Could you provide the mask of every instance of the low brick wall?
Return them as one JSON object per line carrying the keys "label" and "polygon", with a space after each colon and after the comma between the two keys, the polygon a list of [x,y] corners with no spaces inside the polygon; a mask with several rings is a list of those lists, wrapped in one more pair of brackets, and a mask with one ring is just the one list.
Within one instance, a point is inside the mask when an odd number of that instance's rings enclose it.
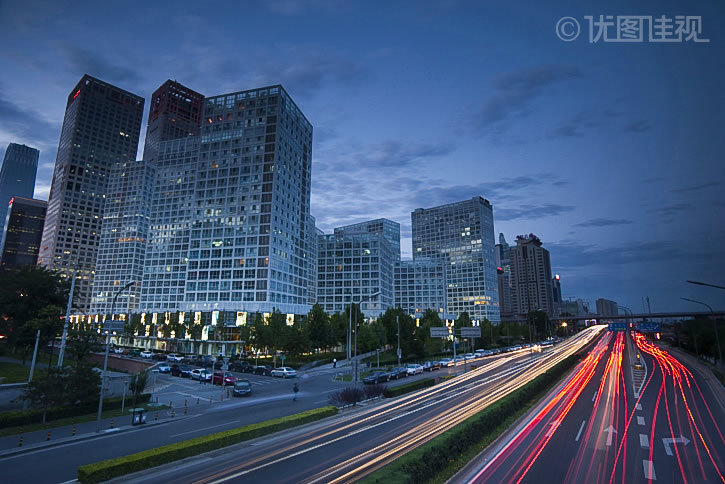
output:
{"label": "low brick wall", "polygon": [[[155,364],[157,362],[140,361],[121,357],[109,354],[108,361],[108,369],[133,374],[147,369]],[[104,354],[93,354],[87,359],[93,364],[101,368],[103,367],[104,358]]]}

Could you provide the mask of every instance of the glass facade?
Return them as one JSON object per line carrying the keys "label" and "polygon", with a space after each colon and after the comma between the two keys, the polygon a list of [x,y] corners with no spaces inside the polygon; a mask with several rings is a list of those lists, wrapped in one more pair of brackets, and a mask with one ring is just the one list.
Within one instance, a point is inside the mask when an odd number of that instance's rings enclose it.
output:
{"label": "glass facade", "polygon": [[65,277],[76,274],[74,305],[85,312],[89,310],[106,193],[110,171],[115,165],[135,161],[137,151],[144,104],[142,98],[85,74],[69,94],[53,176],[38,263],[59,272]]}
{"label": "glass facade", "polygon": [[334,229],[334,233],[355,234],[373,233],[383,236],[389,243],[393,252],[395,261],[400,261],[400,224],[388,219],[383,218],[345,226]]}
{"label": "glass facade", "polygon": [[395,307],[401,308],[411,315],[421,317],[426,310],[431,309],[437,312],[442,319],[446,319],[447,315],[446,286],[445,266],[441,261],[420,257],[415,260],[403,260],[395,264]]}
{"label": "glass facade", "polygon": [[4,226],[4,238],[0,246],[0,269],[18,269],[23,266],[36,264],[41,240],[47,205],[47,202],[19,197],[13,197],[10,202]]}
{"label": "glass facade", "polygon": [[4,223],[7,214],[8,204],[11,198],[16,197],[22,197],[26,199],[32,199],[34,190],[39,154],[38,150],[27,146],[14,143],[10,143],[6,149],[0,174],[0,223]]}
{"label": "glass facade", "polygon": [[426,209],[419,208],[412,212],[413,260],[423,257],[441,261],[446,267],[447,288],[446,295],[448,312],[457,316],[466,311],[473,320],[480,320],[485,318],[494,323],[500,322],[500,317],[494,247],[495,243],[493,227],[493,210],[489,201],[481,197],[475,197],[469,200]]}

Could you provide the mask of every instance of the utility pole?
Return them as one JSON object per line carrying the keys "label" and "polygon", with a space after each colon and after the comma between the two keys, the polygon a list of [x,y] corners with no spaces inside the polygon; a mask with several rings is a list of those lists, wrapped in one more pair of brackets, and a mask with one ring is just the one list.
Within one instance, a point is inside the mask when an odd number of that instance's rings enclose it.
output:
{"label": "utility pole", "polygon": [[35,343],[31,365],[28,382],[29,383],[32,381],[35,367],[38,347],[39,344],[40,330],[37,330]]}
{"label": "utility pole", "polygon": [[401,364],[401,360],[400,339],[400,332],[399,315],[396,315],[397,331],[397,350],[398,368]]}
{"label": "utility pole", "polygon": [[62,336],[58,359],[58,367],[62,367],[63,363],[64,353],[66,342],[68,329],[68,325],[70,317],[72,306],[73,295],[77,269],[74,269],[69,294]]}

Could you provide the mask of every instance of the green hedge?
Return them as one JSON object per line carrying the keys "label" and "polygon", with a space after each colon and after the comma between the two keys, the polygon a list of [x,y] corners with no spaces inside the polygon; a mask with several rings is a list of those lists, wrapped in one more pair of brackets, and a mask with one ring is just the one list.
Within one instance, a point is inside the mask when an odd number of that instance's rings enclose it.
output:
{"label": "green hedge", "polygon": [[284,417],[266,421],[208,435],[117,458],[107,460],[79,467],[77,472],[78,480],[82,483],[92,483],[104,481],[120,476],[157,466],[235,444],[282,430],[322,419],[329,416],[335,415],[338,411],[337,407],[328,406]]}
{"label": "green hedge", "polygon": [[[0,413],[0,428],[14,427],[38,423],[42,423],[43,409],[33,409],[29,410],[13,411]],[[98,401],[85,404],[72,406],[54,407],[48,408],[46,412],[46,422],[58,419],[79,416],[97,411]],[[122,405],[122,398],[113,398],[109,399],[104,399],[104,410],[120,409]],[[151,394],[143,394],[136,398],[136,404],[142,404],[147,402],[151,399]],[[133,402],[133,397],[126,396],[126,404],[130,406]]]}
{"label": "green hedge", "polygon": [[552,386],[583,357],[580,353],[569,357],[527,384],[491,405],[472,417],[408,454],[369,476],[363,482],[400,482],[421,483],[428,482],[450,464],[450,456],[459,455],[469,450],[469,448],[495,436],[489,435],[505,420],[519,411],[533,399]]}
{"label": "green hedge", "polygon": [[421,379],[413,382],[398,386],[392,387],[386,387],[386,388],[383,394],[386,398],[394,397],[417,390],[429,387],[434,385],[438,382],[436,378],[428,378],[426,379]]}

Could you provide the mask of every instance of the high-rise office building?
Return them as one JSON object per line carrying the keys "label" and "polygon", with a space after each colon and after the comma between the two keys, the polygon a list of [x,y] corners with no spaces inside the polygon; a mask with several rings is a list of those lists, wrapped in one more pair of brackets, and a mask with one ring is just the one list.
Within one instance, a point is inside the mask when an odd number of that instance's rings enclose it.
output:
{"label": "high-rise office building", "polygon": [[200,135],[201,117],[205,96],[190,89],[175,81],[168,80],[152,94],[149,110],[149,117],[144,148],[143,159],[147,161],[156,161],[160,142],[173,139]]}
{"label": "high-rise office building", "polygon": [[[348,233],[336,229],[335,233],[320,236],[318,243],[318,293],[317,302],[329,313],[343,312],[349,305],[368,299],[359,306],[366,317],[376,317],[389,308],[393,307],[395,295],[394,290],[394,275],[393,266],[395,258],[393,250],[387,238],[377,232],[358,232]],[[370,297],[378,292],[376,297]]]}
{"label": "high-rise office building", "polygon": [[561,313],[561,306],[563,301],[562,298],[560,278],[559,274],[555,274],[552,280],[552,292],[554,307],[554,315],[557,316]]}
{"label": "high-rise office building", "polygon": [[493,227],[493,210],[489,201],[481,197],[475,197],[471,199],[427,209],[419,208],[412,212],[413,259],[424,257],[442,261],[446,266],[447,290],[446,295],[448,312],[457,316],[466,311],[473,320],[481,320],[485,318],[494,323],[500,323],[500,316],[495,259],[495,241]]}
{"label": "high-rise office building", "polygon": [[115,165],[135,161],[137,151],[144,104],[143,98],[85,74],[68,96],[66,109],[52,182],[38,263],[48,268],[56,270],[66,277],[76,274],[74,305],[85,312],[89,310],[96,259],[100,236],[105,198],[110,171]]}
{"label": "high-rise office building", "polygon": [[616,302],[608,299],[601,298],[596,300],[596,311],[599,316],[618,316],[618,306]]}
{"label": "high-rise office building", "polygon": [[14,197],[21,197],[32,200],[36,177],[39,154],[39,150],[23,145],[14,143],[10,143],[6,149],[2,166],[0,169],[0,224],[4,224],[7,213],[9,200]]}
{"label": "high-rise office building", "polygon": [[496,244],[496,261],[498,277],[498,291],[501,316],[502,320],[506,320],[512,318],[513,314],[511,287],[511,271],[510,246],[506,241],[503,233],[499,233],[499,244]]}
{"label": "high-rise office building", "polygon": [[303,314],[309,311],[309,276],[313,259],[305,255],[309,227],[312,126],[281,85],[260,88],[205,98],[200,137],[160,142],[157,166],[157,181],[152,208],[150,238],[141,304],[143,310],[159,309],[189,311],[227,311],[268,313],[275,309],[288,314]]}
{"label": "high-rise office building", "polygon": [[17,269],[26,265],[33,265],[37,263],[38,252],[41,240],[47,205],[45,201],[17,197],[13,197],[10,201],[4,227],[4,237],[0,245],[0,269]]}
{"label": "high-rise office building", "polygon": [[389,243],[393,251],[395,261],[400,261],[400,224],[388,219],[382,218],[336,228],[334,230],[335,233],[353,234],[368,233],[374,233],[383,236]]}
{"label": "high-rise office building", "polygon": [[550,317],[554,316],[554,312],[551,269],[549,251],[543,248],[541,240],[533,234],[516,236],[517,245],[510,249],[512,284],[512,299],[513,311],[517,316],[525,318],[532,311],[538,310],[546,312]]}
{"label": "high-rise office building", "polygon": [[96,266],[90,310],[92,314],[110,314],[115,293],[129,282],[136,282],[133,286],[119,294],[115,308],[117,313],[138,311],[149,227],[151,200],[155,177],[154,165],[144,159],[116,164],[110,172],[102,219],[100,242],[96,262]]}
{"label": "high-rise office building", "polygon": [[406,313],[416,317],[421,317],[429,309],[437,312],[442,319],[448,318],[446,294],[446,283],[445,266],[441,260],[420,257],[414,260],[402,260],[395,263],[394,273],[395,293],[395,307],[403,309]]}
{"label": "high-rise office building", "polygon": [[317,302],[318,278],[318,274],[319,236],[323,235],[322,231],[316,227],[316,219],[310,214],[307,219],[307,224],[305,240],[305,252],[304,256],[307,260],[306,268],[306,277],[308,286],[307,297],[307,304],[313,305]]}

